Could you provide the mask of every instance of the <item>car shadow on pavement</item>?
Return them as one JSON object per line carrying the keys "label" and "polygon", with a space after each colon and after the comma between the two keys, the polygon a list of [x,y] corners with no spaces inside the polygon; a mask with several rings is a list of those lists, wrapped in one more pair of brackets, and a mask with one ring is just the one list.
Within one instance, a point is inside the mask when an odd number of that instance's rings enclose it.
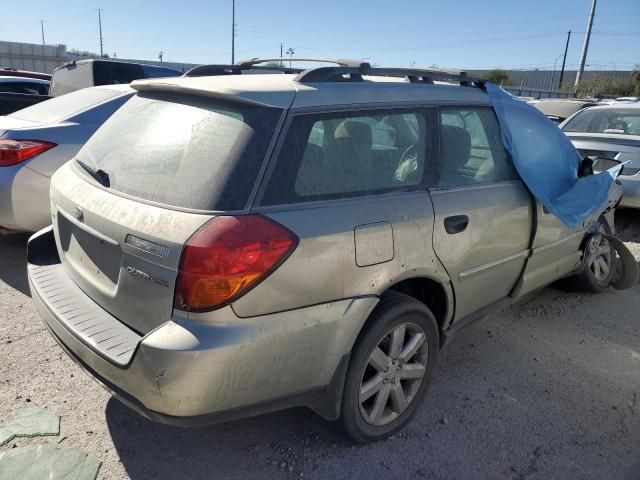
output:
{"label": "car shadow on pavement", "polygon": [[[297,477],[301,470],[314,469],[313,459],[308,457],[306,452],[319,447],[348,447],[347,441],[334,424],[323,420],[308,409],[296,408],[222,424],[198,428],[179,428],[156,423],[142,417],[113,398],[108,401],[106,408],[106,419],[114,446],[123,465],[131,480],[188,478],[192,480],[205,479],[262,478],[282,472],[292,473]],[[239,457],[245,459],[240,466],[237,461]]]}
{"label": "car shadow on pavement", "polygon": [[9,235],[0,235],[0,282],[4,282],[11,287],[28,296],[30,296],[26,267],[26,250],[29,234],[13,234]]}

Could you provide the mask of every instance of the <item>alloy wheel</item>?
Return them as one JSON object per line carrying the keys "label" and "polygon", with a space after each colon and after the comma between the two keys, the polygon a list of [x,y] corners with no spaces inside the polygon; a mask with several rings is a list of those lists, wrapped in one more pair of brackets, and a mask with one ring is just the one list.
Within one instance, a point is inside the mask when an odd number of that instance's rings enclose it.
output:
{"label": "alloy wheel", "polygon": [[414,399],[427,370],[428,350],[425,333],[421,327],[412,323],[404,323],[394,326],[387,334],[382,337],[370,355],[361,380],[359,394],[360,412],[367,423],[376,426],[386,425],[400,416]]}

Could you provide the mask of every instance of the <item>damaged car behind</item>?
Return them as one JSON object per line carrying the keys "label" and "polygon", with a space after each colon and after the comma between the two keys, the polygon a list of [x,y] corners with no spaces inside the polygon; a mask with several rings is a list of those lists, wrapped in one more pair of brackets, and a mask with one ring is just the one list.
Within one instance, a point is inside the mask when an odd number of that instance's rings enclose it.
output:
{"label": "damaged car behind", "polygon": [[[38,232],[28,242],[28,274],[33,300],[49,331],[71,358],[122,402],[151,420],[182,426],[199,426],[294,406],[307,406],[327,420],[339,420],[354,441],[365,442],[384,438],[406,425],[422,402],[440,349],[461,327],[535,290],[563,278],[588,291],[603,291],[616,282],[617,254],[607,235],[613,226],[612,209],[621,194],[613,187],[595,215],[569,228],[529,192],[505,147],[496,111],[482,81],[444,71],[372,68],[365,63],[342,64],[291,74],[234,75],[135,81],[136,94],[106,122],[71,161],[58,170],[51,181],[52,226]],[[253,67],[249,61],[232,73]]]}

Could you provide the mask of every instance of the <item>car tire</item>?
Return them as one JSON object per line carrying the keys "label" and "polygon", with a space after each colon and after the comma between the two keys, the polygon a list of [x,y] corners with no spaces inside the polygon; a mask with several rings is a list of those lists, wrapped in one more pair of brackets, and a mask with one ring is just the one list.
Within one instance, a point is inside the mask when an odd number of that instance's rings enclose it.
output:
{"label": "car tire", "polygon": [[392,292],[384,295],[369,318],[353,349],[345,381],[340,420],[345,431],[356,442],[365,443],[382,439],[401,429],[414,415],[424,396],[437,358],[439,347],[439,332],[435,318],[426,305],[414,298],[403,294]]}
{"label": "car tire", "polygon": [[[599,293],[608,289],[611,285],[614,279],[618,265],[615,249],[605,238],[596,238],[588,242],[584,245],[585,265],[582,272],[566,279],[565,283],[571,290],[592,293]],[[601,217],[597,223],[598,231],[604,233],[611,234],[611,230],[605,219]],[[602,265],[606,265],[606,274]],[[601,266],[596,269],[596,262]]]}

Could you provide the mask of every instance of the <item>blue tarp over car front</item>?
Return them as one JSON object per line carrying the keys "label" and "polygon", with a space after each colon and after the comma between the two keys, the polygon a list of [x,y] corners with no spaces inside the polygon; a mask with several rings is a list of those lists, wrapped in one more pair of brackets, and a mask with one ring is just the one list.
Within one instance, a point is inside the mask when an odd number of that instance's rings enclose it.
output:
{"label": "blue tarp over car front", "polygon": [[578,178],[578,169],[581,159],[578,153],[567,136],[538,110],[490,82],[485,82],[484,86],[498,117],[504,145],[512,157],[516,170],[535,198],[568,227],[575,227],[599,213],[606,204],[618,168],[597,174]]}

